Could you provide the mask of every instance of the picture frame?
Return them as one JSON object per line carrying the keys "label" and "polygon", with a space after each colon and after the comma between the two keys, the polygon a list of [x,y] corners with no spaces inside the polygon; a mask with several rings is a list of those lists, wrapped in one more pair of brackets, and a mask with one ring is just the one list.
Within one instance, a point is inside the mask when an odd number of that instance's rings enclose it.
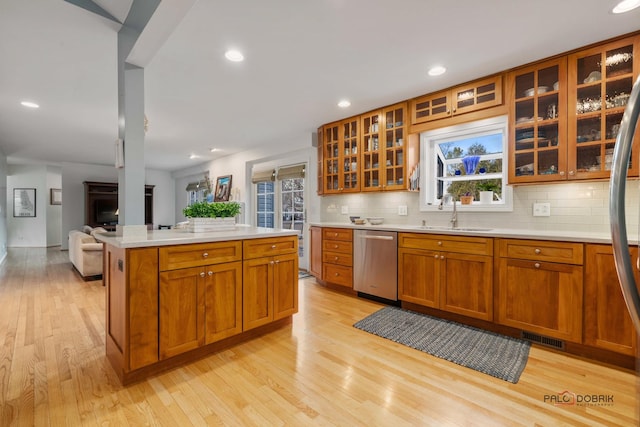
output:
{"label": "picture frame", "polygon": [[50,191],[50,204],[53,205],[61,205],[62,203],[62,190],[60,189],[51,188]]}
{"label": "picture frame", "polygon": [[13,217],[36,217],[36,188],[14,188],[13,201]]}
{"label": "picture frame", "polygon": [[217,177],[216,186],[214,197],[214,202],[225,201],[229,201],[230,192],[231,188],[232,180],[232,175],[223,176]]}

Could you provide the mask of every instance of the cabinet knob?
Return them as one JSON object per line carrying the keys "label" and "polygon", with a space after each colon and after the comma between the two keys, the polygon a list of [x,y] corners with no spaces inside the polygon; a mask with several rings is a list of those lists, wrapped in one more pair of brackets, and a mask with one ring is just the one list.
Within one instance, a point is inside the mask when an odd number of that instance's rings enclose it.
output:
{"label": "cabinet knob", "polygon": [[269,264],[273,265],[274,263],[274,261],[270,261]]}
{"label": "cabinet knob", "polygon": [[541,254],[541,249],[537,248],[534,250],[534,253],[538,255]]}
{"label": "cabinet knob", "polygon": [[564,176],[565,174],[565,172],[564,171],[560,171],[559,174],[560,176]]}
{"label": "cabinet knob", "polygon": [[334,233],[334,237],[338,237],[338,233]]}
{"label": "cabinet knob", "polygon": [[445,259],[445,256],[444,255],[440,255],[440,259],[443,260]]}
{"label": "cabinet knob", "polygon": [[440,257],[436,254],[435,256],[434,254],[434,258],[437,259]]}
{"label": "cabinet knob", "polygon": [[570,177],[571,176],[575,175],[575,171],[571,170],[569,172]]}
{"label": "cabinet knob", "polygon": [[277,247],[277,245],[273,245],[272,244],[271,249],[276,249]]}
{"label": "cabinet knob", "polygon": [[539,263],[535,263],[534,266],[536,268],[540,268],[541,264]]}
{"label": "cabinet knob", "polygon": [[337,249],[339,247],[336,243],[336,245],[334,245],[334,248]]}
{"label": "cabinet knob", "polygon": [[211,276],[213,275],[213,271],[208,271],[208,275]]}
{"label": "cabinet knob", "polygon": [[201,272],[200,275],[201,277],[205,277],[205,273],[203,272]]}
{"label": "cabinet knob", "polygon": [[337,261],[339,260],[339,257],[335,256],[337,257],[334,257],[334,260]]}
{"label": "cabinet knob", "polygon": [[438,241],[437,244],[438,246],[442,246],[442,241]]}
{"label": "cabinet knob", "polygon": [[206,258],[210,255],[206,252],[202,254],[203,258]]}
{"label": "cabinet knob", "polygon": [[279,264],[280,260],[275,260],[275,264]]}
{"label": "cabinet knob", "polygon": [[335,274],[334,272],[334,276],[336,276],[336,277],[340,275],[340,274],[336,272]]}

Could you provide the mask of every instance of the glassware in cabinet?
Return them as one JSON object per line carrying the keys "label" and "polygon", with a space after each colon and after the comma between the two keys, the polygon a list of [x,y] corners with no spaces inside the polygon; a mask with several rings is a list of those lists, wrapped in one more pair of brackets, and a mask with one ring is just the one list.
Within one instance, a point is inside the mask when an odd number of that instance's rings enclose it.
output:
{"label": "glassware in cabinet", "polygon": [[324,150],[323,155],[324,193],[334,193],[339,192],[340,188],[339,178],[340,148],[339,134],[340,128],[339,123],[324,125],[323,133],[324,139],[323,144]]}
{"label": "glassware in cabinet", "polygon": [[[636,36],[589,49],[570,56],[570,96],[572,100],[569,106],[569,138],[570,150],[569,179],[609,178],[613,150],[620,123],[629,98],[634,79],[638,74],[638,59],[634,57],[638,51],[640,37]],[[637,161],[633,155],[629,167],[629,175],[638,176]]]}
{"label": "glassware in cabinet", "polygon": [[405,163],[404,158],[406,130],[406,104],[400,104],[383,110],[385,126],[384,168],[383,187],[386,190],[398,190],[405,189]]}
{"label": "glassware in cabinet", "polygon": [[566,58],[560,58],[513,71],[507,76],[511,104],[509,158],[509,179],[510,183],[548,181],[565,179],[567,145],[566,140]]}
{"label": "glassware in cabinet", "polygon": [[360,136],[358,131],[359,125],[359,116],[342,122],[343,135],[341,148],[344,155],[342,160],[343,164],[342,174],[341,191],[346,192],[352,192],[359,191],[360,187],[359,178],[359,154],[358,149]]}

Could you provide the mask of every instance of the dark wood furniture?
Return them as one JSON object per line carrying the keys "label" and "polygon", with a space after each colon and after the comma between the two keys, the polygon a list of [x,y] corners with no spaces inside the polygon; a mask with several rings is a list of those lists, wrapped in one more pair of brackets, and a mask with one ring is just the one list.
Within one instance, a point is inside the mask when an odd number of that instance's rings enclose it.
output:
{"label": "dark wood furniture", "polygon": [[[85,197],[85,224],[94,227],[102,227],[110,231],[114,231],[118,220],[117,216],[118,202],[118,183],[106,183],[102,182],[84,181]],[[154,185],[145,185],[145,190],[144,194],[145,200],[145,223],[149,229],[153,227],[153,195]]]}

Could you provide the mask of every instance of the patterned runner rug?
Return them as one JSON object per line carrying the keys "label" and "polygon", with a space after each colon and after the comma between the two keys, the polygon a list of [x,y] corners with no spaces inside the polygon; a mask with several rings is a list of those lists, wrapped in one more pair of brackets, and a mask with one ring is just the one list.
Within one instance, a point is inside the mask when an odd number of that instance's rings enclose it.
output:
{"label": "patterned runner rug", "polygon": [[354,327],[362,330],[458,364],[512,383],[517,383],[528,359],[530,342],[497,334],[472,327],[391,306],[387,306],[354,324]]}

